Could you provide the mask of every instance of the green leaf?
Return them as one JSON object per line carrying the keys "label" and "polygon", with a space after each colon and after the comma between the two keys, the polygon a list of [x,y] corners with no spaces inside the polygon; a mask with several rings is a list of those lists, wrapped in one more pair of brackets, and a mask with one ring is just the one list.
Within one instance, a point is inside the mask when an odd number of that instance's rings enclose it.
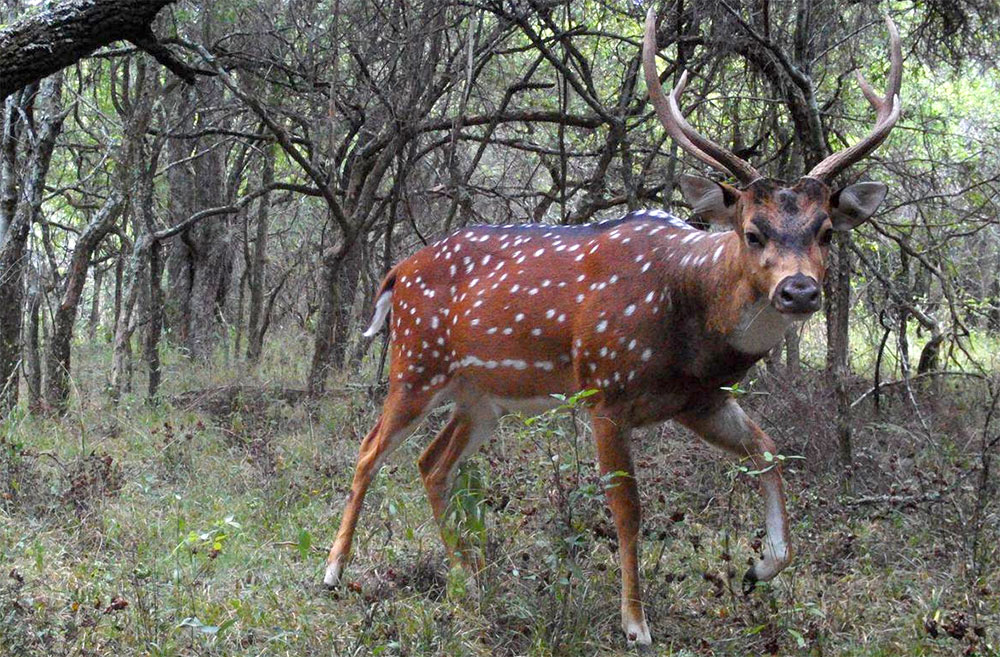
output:
{"label": "green leaf", "polygon": [[297,540],[296,546],[301,558],[304,559],[307,557],[312,544],[312,538],[310,532],[304,528],[299,530]]}
{"label": "green leaf", "polygon": [[802,634],[795,630],[789,628],[788,631],[795,639],[796,643],[799,648],[807,648],[807,643]]}

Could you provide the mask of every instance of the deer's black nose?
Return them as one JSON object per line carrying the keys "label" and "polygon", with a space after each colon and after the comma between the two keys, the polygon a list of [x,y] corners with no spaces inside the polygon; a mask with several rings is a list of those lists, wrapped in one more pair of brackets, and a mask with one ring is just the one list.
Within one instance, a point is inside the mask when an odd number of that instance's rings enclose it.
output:
{"label": "deer's black nose", "polygon": [[799,273],[784,279],[778,284],[774,297],[774,304],[779,312],[791,314],[804,314],[814,312],[820,308],[821,293],[818,283],[812,278]]}

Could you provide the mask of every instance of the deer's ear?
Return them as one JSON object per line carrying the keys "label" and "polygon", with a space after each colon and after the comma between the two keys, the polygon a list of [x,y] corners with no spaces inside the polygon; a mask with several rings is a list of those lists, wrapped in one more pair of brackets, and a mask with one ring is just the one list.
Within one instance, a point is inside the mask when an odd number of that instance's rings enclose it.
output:
{"label": "deer's ear", "polygon": [[872,216],[884,199],[887,193],[887,185],[877,182],[861,182],[840,189],[831,197],[831,214],[834,231],[848,231],[863,223]]}
{"label": "deer's ear", "polygon": [[735,228],[738,222],[737,202],[740,196],[740,192],[731,186],[698,176],[683,174],[678,177],[678,181],[683,197],[692,207],[693,213],[703,219],[717,225],[730,228]]}

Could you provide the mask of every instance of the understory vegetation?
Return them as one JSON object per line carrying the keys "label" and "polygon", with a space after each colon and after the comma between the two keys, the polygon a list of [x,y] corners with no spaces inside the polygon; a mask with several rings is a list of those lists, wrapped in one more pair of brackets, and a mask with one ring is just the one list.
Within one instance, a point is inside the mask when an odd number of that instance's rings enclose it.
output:
{"label": "understory vegetation", "polygon": [[[511,378],[580,366],[581,326],[596,313],[594,351],[607,360],[650,359],[651,378],[621,376],[633,401],[694,374],[706,381],[702,346],[751,332],[736,319],[764,305],[765,269],[805,283],[813,316],[803,327],[756,329],[777,345],[730,391],[779,446],[760,463],[732,461],[675,424],[636,431],[633,450],[643,510],[641,574],[654,655],[953,656],[1000,657],[1000,495],[1000,6],[996,0],[272,0],[5,0],[0,3],[0,656],[583,656],[624,654],[616,531],[606,506],[582,390],[554,414],[504,418],[497,436],[462,467],[445,534],[475,544],[487,567],[475,577],[449,564],[414,463],[449,411],[439,408],[378,474],[366,500],[344,585],[332,593],[321,585],[326,554],[340,520],[362,438],[377,420],[391,363],[386,332],[363,338],[387,272],[425,246],[477,225],[586,227],[642,210],[669,210],[674,228],[706,230],[713,215],[734,232],[711,256],[695,230],[670,254],[638,233],[601,247],[594,268],[616,272],[593,282],[581,247],[577,282],[606,297],[558,292],[567,281],[523,284],[579,245],[534,249],[520,282],[510,282],[512,325],[486,306],[474,341],[437,350],[429,333],[483,277],[497,277],[505,244],[474,262],[468,247],[448,265],[452,283],[423,293],[441,306],[399,330],[450,368],[466,360]],[[777,578],[745,596],[740,578],[761,547],[764,518],[756,480],[778,463],[783,467],[795,558]],[[612,294],[625,315],[649,328],[650,344],[628,356],[611,344]],[[641,290],[657,315],[679,320],[657,325],[620,292],[638,268],[657,280]],[[549,391],[512,378],[503,382],[524,398]],[[680,99],[655,108],[657,80]],[[797,208],[786,193],[801,186],[811,200]],[[549,334],[531,322],[542,314],[555,321]],[[680,288],[707,292],[674,305]],[[733,312],[703,313],[721,298]],[[502,339],[513,355],[486,355]],[[696,173],[702,193],[682,194]]]}
{"label": "understory vegetation", "polygon": [[[83,346],[74,384],[80,398],[64,419],[12,414],[0,445],[0,559],[6,565],[0,589],[0,646],[10,655],[579,655],[621,653],[616,545],[588,430],[567,411],[530,421],[507,417],[498,436],[464,466],[454,502],[453,527],[472,535],[488,566],[476,581],[449,566],[413,463],[443,414],[436,415],[395,454],[370,491],[344,588],[330,593],[320,583],[323,564],[349,484],[358,442],[373,422],[380,395],[370,366],[336,377],[328,397],[314,403],[295,389],[309,361],[304,341],[287,335],[255,373],[221,358],[210,368],[194,366],[174,352],[164,355],[170,386],[163,403],[151,406],[134,397],[110,407],[99,391],[106,345]],[[912,400],[898,387],[885,389],[876,413],[869,397],[856,407],[856,467],[851,490],[843,490],[829,396],[816,373],[792,378],[762,372],[742,390],[745,405],[777,439],[784,461],[796,558],[787,572],[744,597],[738,580],[761,541],[760,501],[747,470],[673,424],[640,432],[635,448],[644,512],[642,567],[656,655],[995,655],[1000,637],[1000,584],[996,501],[980,497],[978,460],[989,407],[980,381],[945,377],[936,395],[914,383]],[[860,378],[851,387],[856,398],[869,388]]]}

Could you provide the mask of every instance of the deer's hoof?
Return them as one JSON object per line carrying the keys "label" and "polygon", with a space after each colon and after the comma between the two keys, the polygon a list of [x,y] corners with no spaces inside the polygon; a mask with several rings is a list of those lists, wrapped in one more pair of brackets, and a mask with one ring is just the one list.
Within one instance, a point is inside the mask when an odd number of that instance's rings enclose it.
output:
{"label": "deer's hoof", "polygon": [[337,588],[341,582],[342,568],[339,559],[328,564],[323,580],[323,583],[326,588],[330,590]]}
{"label": "deer's hoof", "polygon": [[744,595],[750,595],[755,590],[758,580],[754,567],[750,567],[744,575],[742,582],[742,590]]}

